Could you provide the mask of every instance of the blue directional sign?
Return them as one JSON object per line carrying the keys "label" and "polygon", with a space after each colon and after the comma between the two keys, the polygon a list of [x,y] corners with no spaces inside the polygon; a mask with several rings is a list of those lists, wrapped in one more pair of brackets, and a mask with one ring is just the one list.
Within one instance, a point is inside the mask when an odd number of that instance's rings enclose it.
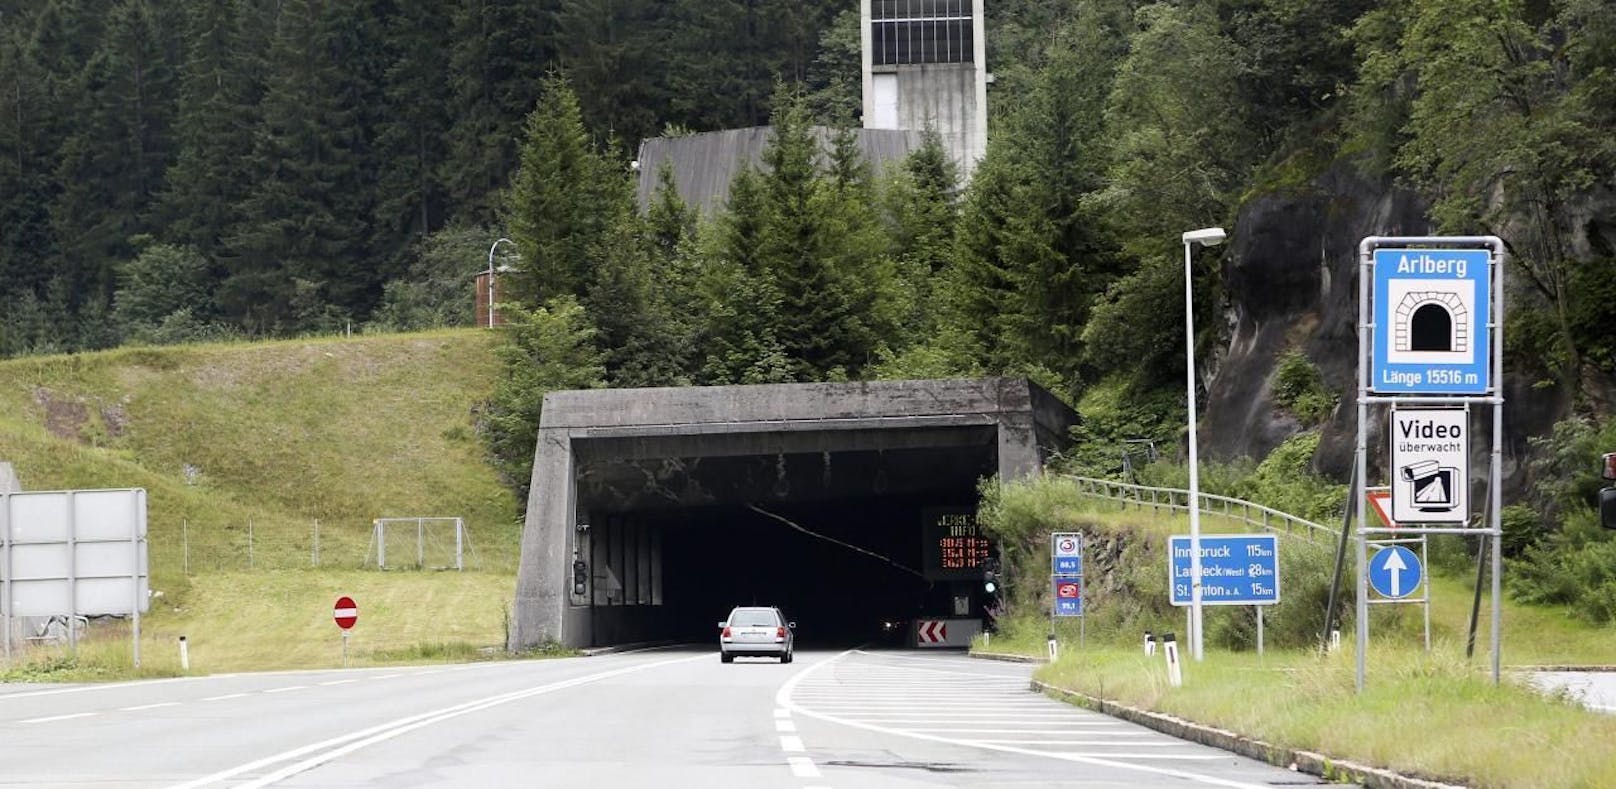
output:
{"label": "blue directional sign", "polygon": [[[1279,603],[1279,564],[1277,534],[1249,534],[1245,535],[1201,535],[1202,605],[1265,605]],[[1170,537],[1170,592],[1172,605],[1192,605],[1192,583],[1191,538],[1185,534]]]}
{"label": "blue directional sign", "polygon": [[1374,250],[1373,304],[1374,310],[1370,389],[1376,393],[1482,395],[1490,390],[1490,293],[1492,278],[1488,249],[1443,249],[1387,248]]}
{"label": "blue directional sign", "polygon": [[1389,545],[1381,548],[1369,561],[1369,582],[1374,591],[1386,598],[1397,599],[1407,597],[1421,586],[1423,573],[1422,563],[1414,552],[1400,545]]}
{"label": "blue directional sign", "polygon": [[1052,535],[1052,574],[1057,577],[1066,576],[1083,576],[1082,561],[1082,533],[1057,533]]}
{"label": "blue directional sign", "polygon": [[1082,583],[1080,578],[1052,578],[1055,605],[1053,614],[1058,617],[1083,616],[1083,608]]}

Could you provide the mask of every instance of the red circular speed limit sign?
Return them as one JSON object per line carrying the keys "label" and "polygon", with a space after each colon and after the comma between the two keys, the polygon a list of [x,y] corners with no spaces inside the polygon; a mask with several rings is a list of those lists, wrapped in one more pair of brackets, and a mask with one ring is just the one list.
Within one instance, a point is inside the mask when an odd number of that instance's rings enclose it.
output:
{"label": "red circular speed limit sign", "polygon": [[339,627],[345,630],[352,628],[356,624],[358,617],[358,609],[354,600],[344,595],[335,602],[333,613],[334,621]]}

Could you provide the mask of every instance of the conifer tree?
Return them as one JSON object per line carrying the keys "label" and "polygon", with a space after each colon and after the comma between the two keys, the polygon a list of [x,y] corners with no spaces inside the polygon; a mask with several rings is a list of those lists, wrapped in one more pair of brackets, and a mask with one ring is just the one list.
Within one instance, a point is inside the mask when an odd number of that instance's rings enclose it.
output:
{"label": "conifer tree", "polygon": [[495,348],[504,370],[491,396],[480,427],[495,468],[524,504],[527,497],[544,395],[551,390],[597,388],[605,385],[605,374],[595,343],[594,332],[581,306],[570,296],[561,296],[536,311],[514,306],[506,310],[506,341]]}
{"label": "conifer tree", "polygon": [[355,156],[363,143],[356,108],[345,103],[337,64],[333,62],[340,25],[345,22],[338,7],[312,0],[286,0],[268,55],[270,68],[260,111],[260,126],[250,163],[253,190],[244,203],[242,221],[229,241],[229,273],[219,296],[223,308],[250,331],[338,328],[355,289],[356,261],[365,261],[366,217],[360,201],[344,193],[358,181],[360,163]]}
{"label": "conifer tree", "polygon": [[9,289],[17,303],[10,306],[33,315],[16,333],[20,346],[35,351],[75,349],[76,334],[74,313],[79,285],[93,280],[82,260],[62,258],[59,246],[61,240],[51,212],[61,194],[58,167],[65,143],[74,133],[74,113],[84,105],[84,67],[96,51],[102,32],[102,15],[81,0],[48,0],[20,17],[14,13],[3,28],[11,49],[8,117],[1,122],[10,127],[11,150],[7,168],[13,168],[15,189],[0,195],[5,204],[0,248],[9,260],[0,260],[1,292]]}
{"label": "conifer tree", "polygon": [[[38,311],[38,298],[51,271],[44,261],[52,252],[55,243],[49,216],[53,178],[55,145],[43,71],[29,54],[29,29],[14,18],[0,25],[0,307],[0,311],[31,315]],[[5,354],[27,349],[32,340],[30,321],[8,320]]]}
{"label": "conifer tree", "polygon": [[449,10],[439,5],[404,3],[386,19],[386,68],[383,75],[386,122],[378,124],[376,147],[380,171],[378,175],[377,227],[391,252],[410,239],[423,240],[445,225],[449,208],[447,190],[443,182],[444,169],[448,163],[451,87],[443,72],[442,58],[452,47]]}
{"label": "conifer tree", "polygon": [[81,91],[72,130],[61,147],[55,180],[61,185],[51,210],[58,243],[57,270],[72,272],[71,303],[108,303],[115,289],[118,264],[133,256],[130,237],[145,233],[149,204],[159,190],[172,149],[171,130],[175,83],[169,52],[162,47],[168,22],[148,0],[122,0],[109,15],[102,44],[80,73]]}
{"label": "conifer tree", "polygon": [[652,238],[658,250],[659,258],[665,262],[673,260],[681,248],[695,236],[699,217],[698,211],[684,202],[678,191],[671,161],[665,160],[659,165],[657,186],[647,212]]}
{"label": "conifer tree", "polygon": [[545,77],[538,103],[528,117],[521,150],[521,161],[510,191],[509,216],[512,237],[522,252],[523,261],[510,278],[512,297],[526,304],[540,304],[560,294],[583,295],[591,278],[590,251],[620,216],[633,210],[631,186],[590,143],[575,93],[565,77],[554,74]]}
{"label": "conifer tree", "polygon": [[697,333],[702,358],[697,381],[702,384],[771,383],[792,380],[788,362],[774,329],[781,299],[760,249],[768,217],[768,207],[763,176],[746,167],[732,181],[727,210],[703,232],[702,264],[698,280],[700,313],[704,320]]}
{"label": "conifer tree", "polygon": [[682,360],[687,351],[670,311],[672,294],[660,288],[655,272],[657,250],[650,237],[651,229],[646,219],[633,212],[624,212],[595,245],[592,254],[594,270],[583,301],[595,329],[608,381],[615,387],[667,386],[689,384]]}
{"label": "conifer tree", "polygon": [[260,86],[249,66],[248,41],[242,31],[244,12],[241,2],[217,2],[192,4],[185,22],[185,50],[181,74],[175,135],[178,147],[166,177],[166,190],[159,198],[156,213],[161,235],[168,242],[192,247],[210,262],[211,280],[222,281],[224,274],[218,261],[223,251],[223,238],[241,223],[241,208],[251,184],[245,153],[251,150]]}
{"label": "conifer tree", "polygon": [[452,10],[448,71],[451,91],[447,158],[440,173],[451,207],[451,219],[461,224],[496,226],[505,207],[501,193],[511,182],[513,166],[518,162],[524,120],[536,105],[546,72],[555,68],[556,3],[525,0],[458,0]]}
{"label": "conifer tree", "polygon": [[909,154],[885,181],[882,202],[904,299],[900,346],[926,341],[935,336],[943,316],[940,282],[942,273],[954,254],[954,234],[958,218],[958,184],[955,165],[934,128],[922,132],[921,145]]}

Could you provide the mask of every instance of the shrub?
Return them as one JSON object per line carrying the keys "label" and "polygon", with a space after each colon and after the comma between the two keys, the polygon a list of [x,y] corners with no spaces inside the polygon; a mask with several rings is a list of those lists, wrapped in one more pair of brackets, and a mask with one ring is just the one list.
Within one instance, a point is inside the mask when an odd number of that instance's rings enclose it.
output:
{"label": "shrub", "polygon": [[1317,368],[1301,353],[1292,351],[1282,355],[1276,368],[1273,395],[1274,402],[1294,414],[1303,425],[1314,426],[1324,423],[1334,410],[1337,400],[1336,396],[1327,389]]}

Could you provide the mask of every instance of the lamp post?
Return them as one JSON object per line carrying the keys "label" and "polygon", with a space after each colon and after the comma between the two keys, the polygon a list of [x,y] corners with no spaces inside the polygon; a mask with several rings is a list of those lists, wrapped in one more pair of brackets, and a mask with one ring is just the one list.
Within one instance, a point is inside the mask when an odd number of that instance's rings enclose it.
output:
{"label": "lamp post", "polygon": [[1192,289],[1192,254],[1194,245],[1212,246],[1222,243],[1227,235],[1222,228],[1213,227],[1186,232],[1182,234],[1185,256],[1186,379],[1187,383],[1190,545],[1191,557],[1191,639],[1193,659],[1198,662],[1203,659],[1203,619],[1202,574],[1199,507],[1200,502],[1197,443],[1196,382],[1194,352],[1195,344]]}
{"label": "lamp post", "polygon": [[[493,328],[495,324],[495,277],[496,269],[494,263],[494,257],[495,251],[501,243],[515,244],[508,238],[501,237],[492,244],[488,253],[488,268],[486,272],[487,280],[487,328]],[[508,271],[508,267],[501,266],[499,270]]]}

